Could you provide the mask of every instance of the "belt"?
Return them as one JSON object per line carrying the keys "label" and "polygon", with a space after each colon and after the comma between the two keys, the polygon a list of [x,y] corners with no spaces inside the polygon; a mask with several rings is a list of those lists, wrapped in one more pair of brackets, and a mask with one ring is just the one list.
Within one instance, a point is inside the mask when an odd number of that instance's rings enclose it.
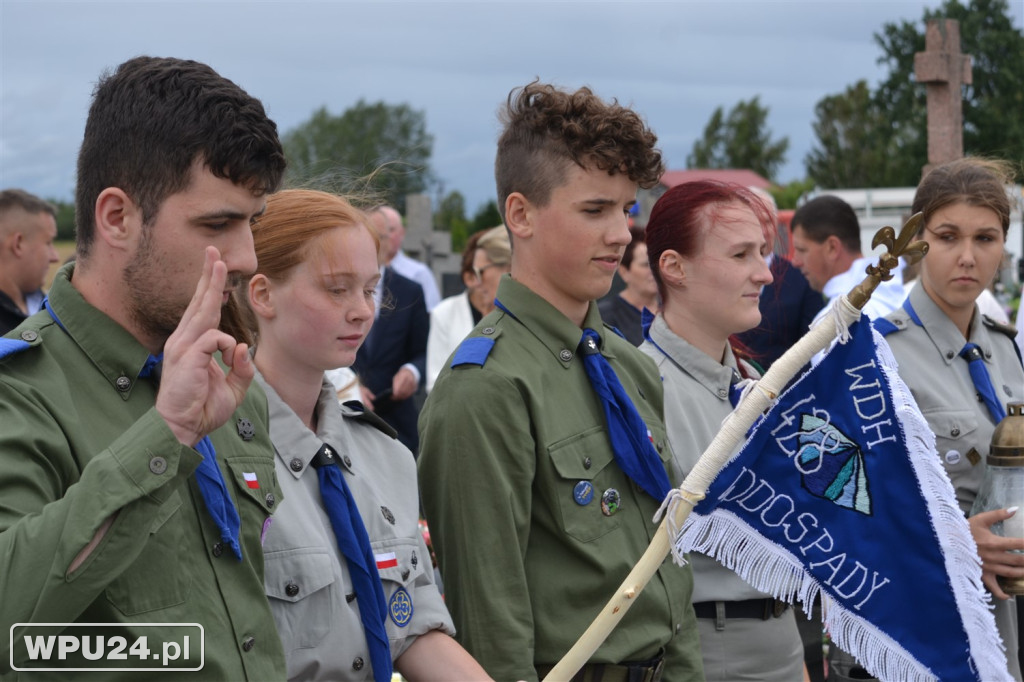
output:
{"label": "belt", "polygon": [[[571,682],[659,682],[662,678],[664,659],[662,652],[657,658],[639,662],[627,662],[620,664],[587,664],[571,678]],[[541,679],[548,675],[554,666],[550,665],[535,666],[538,674]]]}
{"label": "belt", "polygon": [[697,618],[710,619],[717,619],[717,604],[724,604],[725,619],[754,619],[767,620],[780,617],[790,607],[785,601],[769,598],[738,601],[708,602],[693,603],[693,607]]}

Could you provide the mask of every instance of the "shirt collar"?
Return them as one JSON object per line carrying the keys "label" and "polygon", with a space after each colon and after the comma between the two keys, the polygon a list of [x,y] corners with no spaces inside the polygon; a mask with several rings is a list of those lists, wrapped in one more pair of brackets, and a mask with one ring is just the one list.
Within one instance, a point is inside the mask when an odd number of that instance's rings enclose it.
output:
{"label": "shirt collar", "polygon": [[[257,369],[255,379],[266,394],[270,421],[269,429],[277,457],[296,480],[310,468],[310,462],[325,442],[341,455],[351,455],[354,450],[343,424],[343,419],[333,384],[324,377],[316,407],[318,418],[318,432],[313,433],[267,382]],[[351,466],[339,457],[339,465],[351,470]],[[296,459],[302,464],[297,469],[292,464]]]}
{"label": "shirt collar", "polygon": [[[940,354],[947,365],[952,364],[957,358],[967,341],[957,327],[929,296],[919,281],[910,292],[909,300],[915,312],[922,323],[925,332]],[[981,315],[976,304],[970,325],[970,340],[978,346],[984,357],[988,359],[992,357],[992,339],[981,321]],[[908,324],[915,324],[911,320]]]}
{"label": "shirt collar", "polygon": [[88,357],[122,399],[127,400],[142,368],[151,354],[131,333],[104,313],[87,302],[70,281],[75,267],[72,263],[64,266],[59,270],[48,295],[48,305],[64,330]]}
{"label": "shirt collar", "polygon": [[[564,367],[569,367],[576,356],[583,330],[570,320],[547,301],[524,285],[513,279],[508,273],[501,277],[496,297],[500,302],[502,307],[533,334]],[[608,358],[615,358],[614,353],[607,349],[606,337],[609,332],[605,327],[596,303],[591,300],[582,327],[596,330],[601,340],[601,354]]]}
{"label": "shirt collar", "polygon": [[732,385],[734,376],[739,377],[736,358],[731,348],[727,344],[723,363],[719,363],[675,333],[669,327],[660,312],[655,318],[650,329],[651,340],[666,356],[670,361],[721,400],[729,401],[729,390]]}

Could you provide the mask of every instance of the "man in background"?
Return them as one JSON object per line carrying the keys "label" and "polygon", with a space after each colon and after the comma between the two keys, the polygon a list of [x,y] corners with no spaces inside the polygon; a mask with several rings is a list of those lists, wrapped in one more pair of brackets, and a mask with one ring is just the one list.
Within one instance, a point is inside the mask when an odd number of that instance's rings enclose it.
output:
{"label": "man in background", "polygon": [[27,298],[42,289],[51,264],[58,262],[58,255],[54,247],[57,232],[56,221],[56,208],[51,204],[21,189],[0,190],[0,336],[8,333],[35,311]]}
{"label": "man in background", "polygon": [[[794,253],[793,264],[801,270],[813,289],[822,293],[828,302],[848,292],[866,277],[866,268],[875,261],[862,255],[859,222],[852,206],[836,196],[824,195],[811,200],[796,210],[791,222]],[[893,278],[877,287],[863,310],[872,319],[885,316],[901,305],[906,296],[902,275],[902,260],[893,274]],[[815,320],[821,317],[827,308],[819,312]]]}
{"label": "man in background", "polygon": [[370,218],[382,239],[382,256],[385,264],[392,268],[400,275],[417,283],[423,288],[424,298],[428,313],[440,302],[441,298],[433,273],[427,265],[408,256],[402,249],[406,231],[400,214],[392,207],[384,205],[376,208],[370,212]]}

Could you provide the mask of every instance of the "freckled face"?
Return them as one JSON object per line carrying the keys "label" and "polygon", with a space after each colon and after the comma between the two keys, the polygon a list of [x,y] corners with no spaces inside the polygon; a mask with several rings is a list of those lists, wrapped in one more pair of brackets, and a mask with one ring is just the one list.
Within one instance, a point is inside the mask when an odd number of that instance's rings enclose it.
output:
{"label": "freckled face", "polygon": [[319,372],[351,365],[374,320],[374,288],[379,278],[376,245],[364,226],[347,226],[333,229],[309,249],[309,255],[290,274],[285,282],[270,282],[275,317],[260,320],[260,345],[273,343],[278,351],[287,353],[295,363]]}

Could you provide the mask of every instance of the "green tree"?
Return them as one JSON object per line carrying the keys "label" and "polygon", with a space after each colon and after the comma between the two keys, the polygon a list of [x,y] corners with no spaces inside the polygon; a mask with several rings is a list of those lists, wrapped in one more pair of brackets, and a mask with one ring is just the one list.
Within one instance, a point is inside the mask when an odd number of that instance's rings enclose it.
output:
{"label": "green tree", "polygon": [[817,186],[834,188],[886,186],[900,180],[905,158],[897,152],[890,155],[887,148],[891,141],[883,131],[889,125],[887,112],[874,99],[866,81],[861,80],[842,93],[825,97],[815,107],[816,119],[812,126],[818,143],[805,158],[806,173]]}
{"label": "green tree", "polygon": [[496,201],[492,199],[480,206],[474,214],[470,224],[467,236],[474,234],[476,232],[494,227],[502,224],[502,219]]}
{"label": "green tree", "polygon": [[799,198],[814,188],[816,183],[810,179],[796,180],[781,186],[776,185],[769,188],[768,190],[775,200],[778,209],[782,210],[789,209],[796,209]]}
{"label": "green tree", "polygon": [[789,145],[787,136],[774,142],[766,125],[769,109],[760,104],[758,95],[747,101],[740,100],[726,116],[721,106],[715,110],[704,130],[703,137],[696,142],[687,160],[687,166],[697,168],[743,168],[753,170],[768,179],[773,179],[784,162]]}
{"label": "green tree", "polygon": [[464,247],[469,234],[468,228],[470,223],[465,214],[465,199],[461,192],[454,190],[443,197],[438,203],[438,208],[434,216],[434,229],[450,232],[452,251],[459,254]]}
{"label": "green tree", "polygon": [[[941,18],[955,19],[960,23],[961,51],[972,56],[972,84],[963,87],[964,147],[965,154],[995,156],[1015,161],[1024,160],[1024,118],[1019,114],[1024,106],[1024,32],[1013,26],[1007,0],[972,0],[966,5],[956,0],[945,0],[938,9],[925,9],[921,22],[887,23],[874,37],[883,54],[877,61],[887,67],[888,75],[865,104],[857,85],[840,94],[827,97],[816,106],[818,145],[805,160],[809,176],[829,187],[916,185],[927,159],[926,87],[914,80],[914,55],[924,50],[926,21]],[[844,175],[833,181],[827,169],[830,165],[846,168]],[[840,154],[842,160],[827,162],[824,157]],[[865,110],[856,115],[847,113],[858,106]],[[855,160],[861,166],[853,171]]]}
{"label": "green tree", "polygon": [[383,102],[370,103],[360,100],[337,117],[322,107],[308,120],[285,134],[282,140],[288,162],[286,182],[289,186],[314,187],[337,191],[353,191],[372,194],[374,199],[392,204],[404,212],[406,195],[424,191],[434,179],[429,163],[434,139],[427,131],[424,112],[416,110],[406,104],[390,105]]}
{"label": "green tree", "polygon": [[56,220],[57,228],[57,241],[74,241],[75,237],[75,209],[73,203],[58,200],[50,198],[46,200],[54,205],[57,210]]}

